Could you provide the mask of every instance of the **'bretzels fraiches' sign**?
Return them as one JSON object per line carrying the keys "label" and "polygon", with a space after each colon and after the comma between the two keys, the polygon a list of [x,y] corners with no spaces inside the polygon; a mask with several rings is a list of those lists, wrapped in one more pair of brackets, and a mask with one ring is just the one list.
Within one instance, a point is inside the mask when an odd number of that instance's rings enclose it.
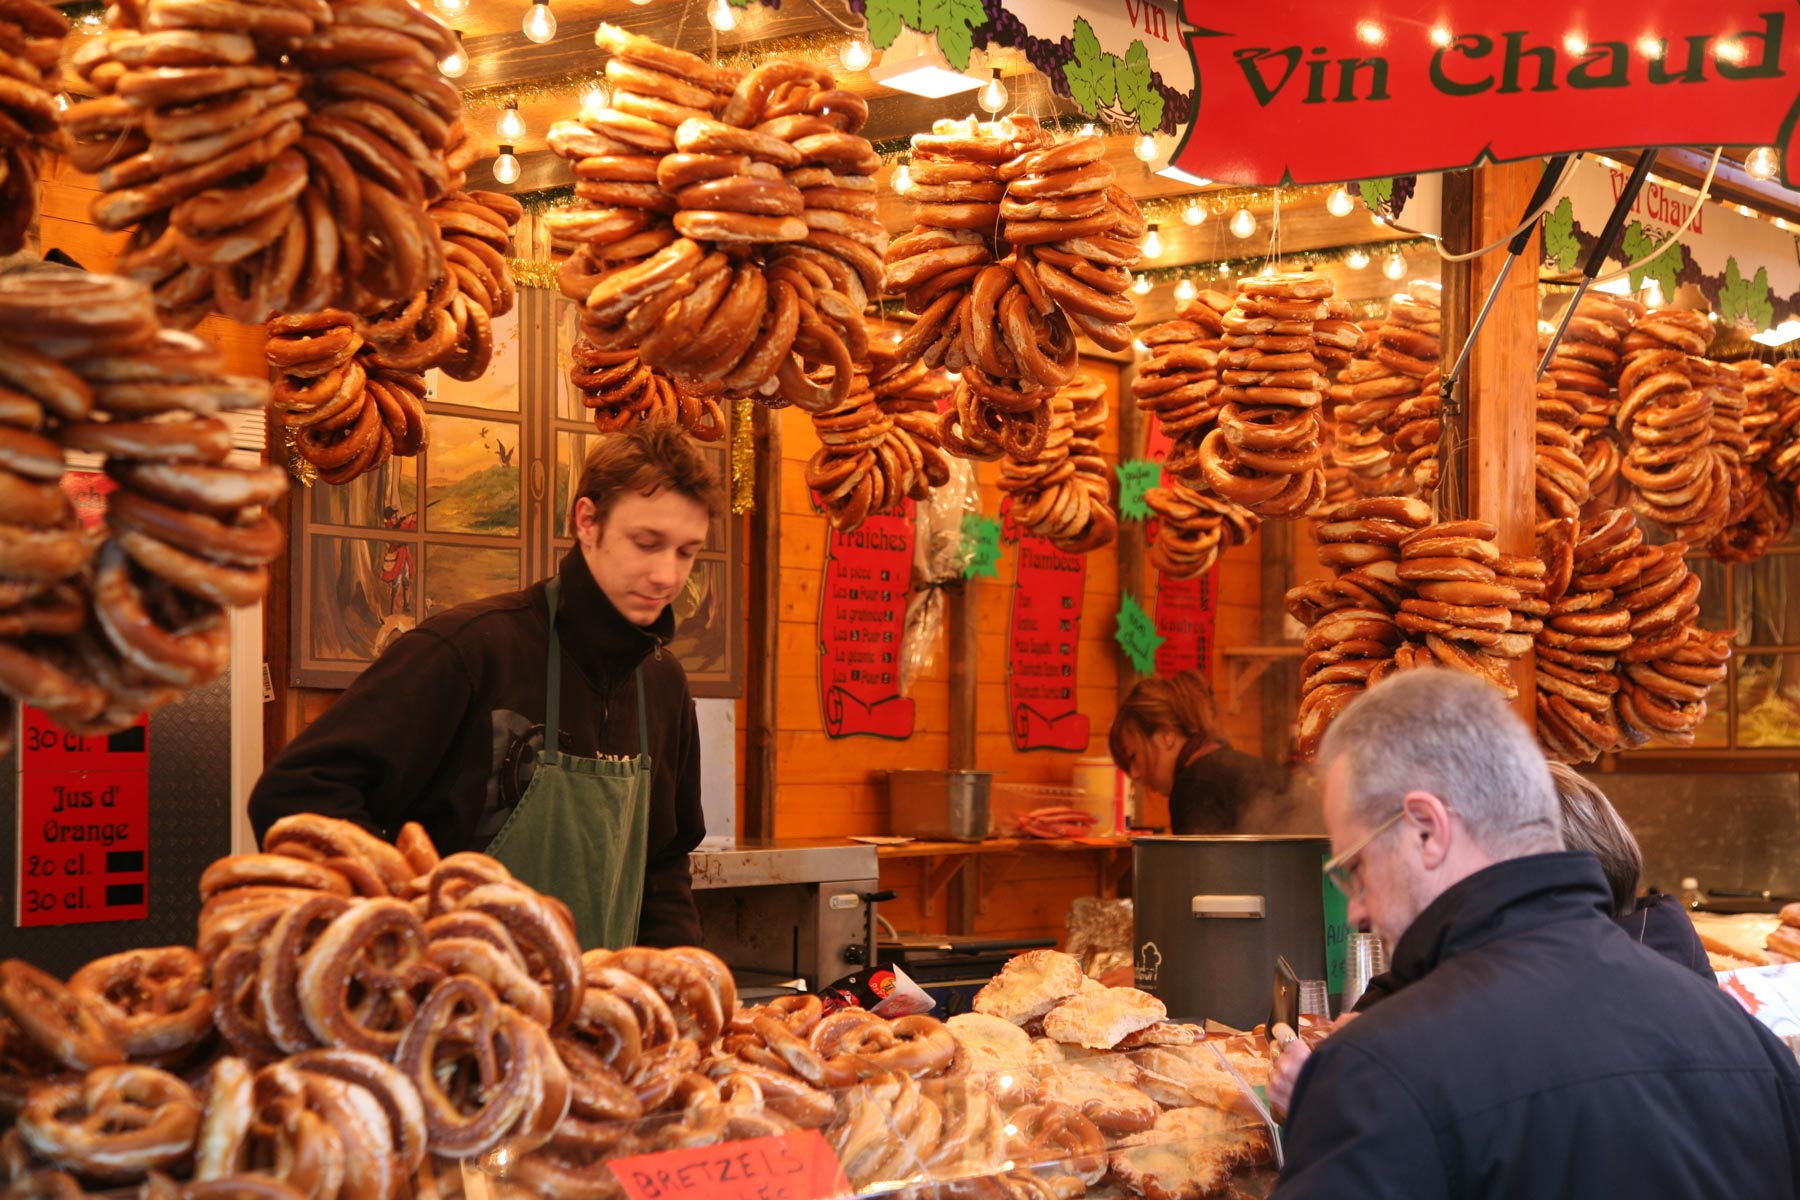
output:
{"label": "'bretzels fraiches' sign", "polygon": [[1518,160],[1564,151],[1657,145],[1775,145],[1783,151],[1784,182],[1799,183],[1790,153],[1800,106],[1800,12],[1791,0],[1635,0],[1630,4],[1567,5],[1566,0],[1363,0],[1278,0],[1274,3],[1223,6],[1206,0],[1183,0],[1184,34],[1196,73],[1195,110],[1172,164],[1196,176],[1244,184],[1317,183],[1459,168],[1487,160]]}

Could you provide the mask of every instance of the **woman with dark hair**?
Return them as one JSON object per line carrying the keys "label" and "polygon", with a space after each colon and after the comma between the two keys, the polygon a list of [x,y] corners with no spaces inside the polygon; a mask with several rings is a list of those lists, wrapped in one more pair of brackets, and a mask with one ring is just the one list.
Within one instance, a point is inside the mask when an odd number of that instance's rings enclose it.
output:
{"label": "woman with dark hair", "polygon": [[1152,678],[1139,682],[1120,705],[1110,731],[1109,746],[1114,763],[1140,785],[1169,797],[1172,833],[1181,834],[1228,834],[1239,832],[1240,819],[1254,801],[1285,792],[1284,773],[1262,760],[1233,748],[1218,732],[1210,687],[1197,671],[1189,671],[1167,678]]}

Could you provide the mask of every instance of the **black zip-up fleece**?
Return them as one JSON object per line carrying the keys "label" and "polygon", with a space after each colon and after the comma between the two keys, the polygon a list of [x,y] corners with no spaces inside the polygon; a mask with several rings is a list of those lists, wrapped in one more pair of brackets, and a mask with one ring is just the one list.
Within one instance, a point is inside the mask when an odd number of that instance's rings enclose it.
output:
{"label": "black zip-up fleece", "polygon": [[[283,815],[309,811],[352,820],[390,839],[408,820],[421,823],[442,853],[483,849],[500,828],[527,782],[544,730],[548,626],[545,583],[473,602],[432,617],[396,641],[334,704],[277,757],[252,791],[248,810],[258,839]],[[560,565],[561,590],[557,619],[563,653],[560,748],[576,756],[636,755],[639,742],[634,669],[643,664],[652,777],[640,943],[661,946],[698,943],[701,931],[692,898],[688,854],[704,836],[697,723],[683,668],[661,646],[673,632],[673,615],[667,608],[648,629],[629,622],[603,594],[576,547]]]}

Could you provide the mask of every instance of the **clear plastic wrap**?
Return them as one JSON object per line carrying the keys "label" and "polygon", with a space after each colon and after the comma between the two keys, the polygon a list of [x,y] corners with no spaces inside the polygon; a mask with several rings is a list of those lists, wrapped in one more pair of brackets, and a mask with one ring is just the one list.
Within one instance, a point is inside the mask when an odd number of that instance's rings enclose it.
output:
{"label": "clear plastic wrap", "polygon": [[1110,973],[1122,969],[1129,971],[1133,965],[1133,933],[1134,911],[1132,900],[1079,897],[1073,900],[1067,920],[1068,936],[1064,951],[1081,962],[1084,972],[1088,977],[1104,980]]}
{"label": "clear plastic wrap", "polygon": [[979,512],[979,491],[974,463],[962,458],[950,458],[950,481],[932,492],[929,499],[916,505],[912,592],[908,600],[900,662],[899,694],[909,696],[914,680],[931,667],[945,618],[945,587],[961,580],[974,552],[963,532],[965,517]]}
{"label": "clear plastic wrap", "polygon": [[[1169,1196],[1197,1200],[1233,1189],[1260,1196],[1272,1185],[1276,1148],[1252,1092],[1258,1056],[1248,1038],[1098,1052],[1036,1040],[1029,1062],[1002,1069],[920,1080],[896,1072],[802,1098],[780,1096],[716,1065],[718,1098],[703,1087],[685,1110],[612,1125],[583,1123],[576,1141],[562,1131],[550,1144],[532,1149],[505,1148],[468,1162],[470,1200],[548,1197],[571,1200],[609,1200],[626,1195],[609,1163],[661,1153],[817,1129],[842,1167],[851,1188],[841,1196],[942,1200],[957,1197],[1023,1198],[1105,1196]],[[756,1148],[761,1162],[777,1161],[795,1152],[769,1144]],[[438,1186],[445,1199],[466,1186],[459,1180]],[[645,1169],[641,1160],[618,1169]]]}

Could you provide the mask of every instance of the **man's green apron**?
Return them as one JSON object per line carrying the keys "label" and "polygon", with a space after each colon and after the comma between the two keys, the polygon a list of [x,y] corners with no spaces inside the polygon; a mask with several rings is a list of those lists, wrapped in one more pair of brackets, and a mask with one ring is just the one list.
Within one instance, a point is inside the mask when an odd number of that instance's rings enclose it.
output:
{"label": "man's green apron", "polygon": [[568,904],[582,949],[627,947],[636,940],[644,882],[652,765],[648,750],[644,683],[640,666],[636,675],[640,751],[635,759],[578,757],[560,752],[558,735],[562,666],[555,620],[560,580],[552,579],[546,586],[549,616],[545,741],[526,791],[486,850],[521,881]]}

